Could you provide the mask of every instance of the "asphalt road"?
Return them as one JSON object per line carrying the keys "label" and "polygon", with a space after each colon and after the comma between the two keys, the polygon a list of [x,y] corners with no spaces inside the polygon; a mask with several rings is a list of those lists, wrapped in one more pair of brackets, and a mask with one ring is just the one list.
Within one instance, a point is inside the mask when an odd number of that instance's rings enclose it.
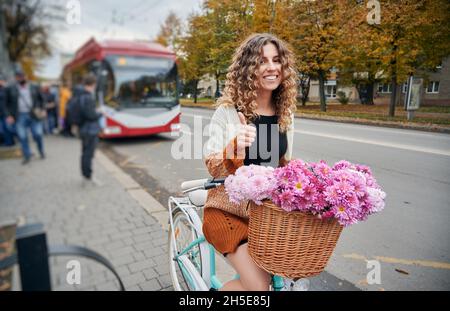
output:
{"label": "asphalt road", "polygon": [[[295,119],[295,130],[293,157],[309,161],[325,160],[330,164],[342,159],[370,166],[379,183],[387,193],[386,209],[363,223],[344,229],[333,256],[326,269],[330,274],[366,290],[450,290],[450,135],[415,131],[300,119]],[[160,186],[170,193],[178,193],[181,181],[209,177],[202,160],[202,144],[207,138],[193,140],[194,136],[201,137],[203,128],[208,124],[213,111],[193,108],[182,108],[182,131],[178,137],[165,134],[141,138],[112,140],[105,143],[127,159],[120,164],[124,166],[139,168],[157,180]],[[366,275],[373,269],[367,267],[367,260],[376,260],[380,265],[380,284],[368,284]]]}

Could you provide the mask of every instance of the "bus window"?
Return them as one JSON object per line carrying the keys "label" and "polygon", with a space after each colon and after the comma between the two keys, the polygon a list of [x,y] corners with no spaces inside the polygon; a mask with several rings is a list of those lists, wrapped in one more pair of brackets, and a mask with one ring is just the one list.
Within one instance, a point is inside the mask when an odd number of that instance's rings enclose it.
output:
{"label": "bus window", "polygon": [[106,105],[111,107],[114,108],[118,108],[119,104],[116,100],[114,92],[115,87],[115,83],[113,71],[111,67],[105,61],[105,64],[102,70],[102,79],[104,79],[103,87],[104,101]]}
{"label": "bus window", "polygon": [[139,107],[170,107],[177,104],[177,69],[174,60],[160,58],[129,56],[108,56],[107,61],[109,65],[111,77],[107,79],[112,82],[108,84],[108,91],[113,88],[114,100],[122,107],[128,107],[132,108]]}

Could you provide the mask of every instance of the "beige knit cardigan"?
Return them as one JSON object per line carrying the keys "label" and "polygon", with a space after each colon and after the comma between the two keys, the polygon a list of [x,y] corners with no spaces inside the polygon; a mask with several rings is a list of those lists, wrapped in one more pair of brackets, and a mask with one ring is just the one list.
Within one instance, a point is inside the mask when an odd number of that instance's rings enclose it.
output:
{"label": "beige knit cardigan", "polygon": [[[243,165],[244,156],[237,154],[236,139],[240,125],[240,119],[234,106],[222,104],[217,108],[212,117],[209,127],[209,136],[205,150],[205,163],[209,173],[213,178],[225,177],[235,172],[237,168]],[[248,218],[247,202],[243,202],[238,205],[230,202],[223,185],[214,189],[209,190],[206,203],[204,208],[212,207],[221,209],[227,211],[244,218]],[[287,149],[285,155],[280,161],[280,166],[284,165],[292,158],[292,151],[294,128],[293,113],[291,123],[286,132],[287,138]]]}

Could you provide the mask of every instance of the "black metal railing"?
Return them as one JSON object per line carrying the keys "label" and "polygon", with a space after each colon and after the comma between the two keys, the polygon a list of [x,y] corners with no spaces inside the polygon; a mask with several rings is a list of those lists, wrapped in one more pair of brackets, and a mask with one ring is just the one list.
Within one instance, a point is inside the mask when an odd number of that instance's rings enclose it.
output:
{"label": "black metal railing", "polygon": [[[125,290],[121,279],[111,263],[104,257],[98,253],[85,247],[70,245],[48,245],[45,231],[42,224],[37,223],[23,226],[17,228],[15,236],[15,251],[8,254],[4,253],[0,258],[0,271],[6,271],[18,263],[20,273],[21,289],[24,291],[51,291],[51,277],[49,263],[49,257],[54,256],[78,256],[87,258],[101,264],[111,271],[117,279],[121,291]],[[8,241],[2,241],[7,245]],[[10,289],[6,285],[5,289]]]}

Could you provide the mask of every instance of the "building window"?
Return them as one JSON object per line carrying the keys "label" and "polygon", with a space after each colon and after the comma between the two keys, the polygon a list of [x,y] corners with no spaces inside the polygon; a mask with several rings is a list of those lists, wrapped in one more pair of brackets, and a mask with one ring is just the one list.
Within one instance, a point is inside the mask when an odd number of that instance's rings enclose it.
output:
{"label": "building window", "polygon": [[325,81],[325,94],[326,98],[336,98],[337,87],[336,86],[336,80],[333,79]]}
{"label": "building window", "polygon": [[378,83],[378,92],[381,93],[390,93],[392,92],[392,88],[391,84],[384,83],[380,83],[379,85]]}
{"label": "building window", "polygon": [[325,85],[325,96],[328,98],[336,98],[336,85]]}
{"label": "building window", "polygon": [[406,82],[402,84],[402,93],[405,94],[406,94],[408,85],[408,82]]}
{"label": "building window", "polygon": [[427,88],[426,89],[426,93],[439,93],[439,81],[430,81],[428,84]]}

